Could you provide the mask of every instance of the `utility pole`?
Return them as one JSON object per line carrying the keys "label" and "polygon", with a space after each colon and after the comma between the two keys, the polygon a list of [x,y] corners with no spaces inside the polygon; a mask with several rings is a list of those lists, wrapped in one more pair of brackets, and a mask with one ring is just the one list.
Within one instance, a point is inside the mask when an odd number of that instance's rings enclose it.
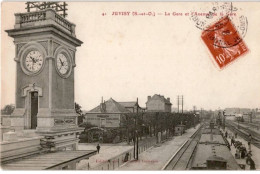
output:
{"label": "utility pole", "polygon": [[133,137],[134,145],[134,160],[136,157],[136,120],[135,118],[134,129],[134,133],[133,131],[134,135],[134,139]]}
{"label": "utility pole", "polygon": [[179,94],[177,97],[177,102],[178,112],[179,114]]}
{"label": "utility pole", "polygon": [[158,138],[158,116],[159,112],[156,112],[156,143],[159,143]]}
{"label": "utility pole", "polygon": [[[182,107],[181,113],[183,114],[183,102],[184,98],[183,100],[183,95],[179,96],[178,94],[177,99],[178,114],[179,112],[180,114],[180,110],[179,106],[181,105]],[[181,99],[181,103],[180,102]]]}
{"label": "utility pole", "polygon": [[134,133],[133,131],[134,135],[134,139],[133,137],[134,143],[134,159],[136,159],[136,115],[134,115]]}
{"label": "utility pole", "polygon": [[[136,157],[137,161],[138,159],[139,148],[138,141],[138,129],[136,130],[137,132],[136,131],[137,137],[137,142],[136,155],[137,159]],[[138,119],[137,121],[138,115],[138,106],[139,108],[138,101],[138,97],[137,100],[137,110],[136,121],[136,125],[137,123]],[[138,128],[138,125],[137,126]]]}
{"label": "utility pole", "polygon": [[203,108],[201,108],[201,118],[203,118]]}
{"label": "utility pole", "polygon": [[183,94],[182,96],[182,115],[183,113]]}
{"label": "utility pole", "polygon": [[225,109],[223,112],[223,128],[225,131],[225,120],[226,116],[225,113]]}

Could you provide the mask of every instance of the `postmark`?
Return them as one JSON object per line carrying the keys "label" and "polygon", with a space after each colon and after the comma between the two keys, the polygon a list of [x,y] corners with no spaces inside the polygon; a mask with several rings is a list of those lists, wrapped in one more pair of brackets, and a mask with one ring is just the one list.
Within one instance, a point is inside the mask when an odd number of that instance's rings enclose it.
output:
{"label": "postmark", "polygon": [[216,63],[221,70],[223,68],[235,60],[239,57],[247,53],[249,50],[245,43],[244,43],[243,39],[239,33],[229,17],[230,16],[226,16],[210,26],[204,30],[203,31],[201,37],[211,53]]}
{"label": "postmark", "polygon": [[242,8],[236,6],[231,2],[209,2],[204,6],[197,8],[193,8],[197,10],[195,10],[190,12],[190,20],[194,22],[196,28],[202,30],[202,34],[201,37],[204,42],[213,56],[214,60],[220,69],[224,68],[224,67],[232,62],[242,55],[246,54],[249,50],[245,44],[243,40],[245,37],[247,32],[248,24],[247,18],[244,13]]}
{"label": "postmark", "polygon": [[232,3],[228,2],[207,2],[209,3],[205,3],[205,5],[198,8],[194,8],[194,10],[190,12],[190,20],[194,22],[195,26],[196,27],[201,30],[203,30],[208,29],[211,24],[217,21],[218,21],[225,16],[230,15],[232,15]]}
{"label": "postmark", "polygon": [[194,22],[196,28],[200,29],[201,30],[209,30],[209,26],[216,22],[217,21],[219,21],[227,16],[231,19],[237,30],[240,34],[243,39],[246,36],[248,25],[247,17],[245,15],[242,8],[235,7],[235,5],[231,2],[209,2],[204,6],[199,8],[195,8],[196,10],[190,12],[190,20]]}

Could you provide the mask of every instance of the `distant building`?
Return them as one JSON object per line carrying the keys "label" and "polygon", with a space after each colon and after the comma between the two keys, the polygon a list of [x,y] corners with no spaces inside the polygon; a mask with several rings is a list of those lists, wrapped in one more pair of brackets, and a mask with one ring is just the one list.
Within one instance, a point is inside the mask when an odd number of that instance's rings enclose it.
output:
{"label": "distant building", "polygon": [[124,114],[131,113],[131,111],[111,98],[109,100],[101,103],[100,105],[89,111],[85,114],[85,120],[86,122],[96,126],[99,127],[111,128],[115,128],[120,127],[120,123]]}
{"label": "distant building", "polygon": [[225,108],[225,115],[230,116],[234,116],[238,114],[247,115],[252,112],[252,110],[248,108]]}
{"label": "distant building", "polygon": [[171,107],[172,105],[170,101],[170,98],[167,98],[167,100],[164,96],[157,94],[156,94],[151,97],[152,96],[148,96],[147,100],[146,105],[147,112],[171,112]]}

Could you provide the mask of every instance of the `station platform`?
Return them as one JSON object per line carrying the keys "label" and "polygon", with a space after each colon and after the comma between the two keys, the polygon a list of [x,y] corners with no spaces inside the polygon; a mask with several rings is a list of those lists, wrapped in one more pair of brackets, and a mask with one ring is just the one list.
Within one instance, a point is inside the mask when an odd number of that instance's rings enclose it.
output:
{"label": "station platform", "polygon": [[[119,155],[124,153],[132,149],[133,147],[134,146],[130,146],[125,143],[121,144],[100,144],[101,148],[99,153],[93,156],[88,159],[81,160],[77,165],[77,170],[94,170],[104,163],[108,162],[107,161],[112,159]],[[81,150],[96,150],[96,148],[97,144],[87,144],[83,143],[78,145],[78,149]]]}
{"label": "station platform", "polygon": [[144,152],[139,155],[139,160],[137,161],[133,160],[126,163],[119,167],[117,170],[161,170],[163,167],[177,150],[184,144],[186,140],[188,140],[199,127],[201,125],[197,125],[196,128],[191,128],[187,130],[186,131],[182,136],[176,136],[170,140],[167,141],[161,144],[156,145],[153,147]]}
{"label": "station platform", "polygon": [[[255,146],[252,143],[251,145],[252,157],[250,157],[254,160],[255,164],[256,170],[259,170],[260,168],[260,149]],[[241,137],[240,136],[236,136],[238,137],[234,140],[242,142],[242,143],[246,148],[248,152],[249,147],[248,149],[248,142]],[[246,164],[246,159],[236,159],[237,163],[239,164],[243,164],[247,167],[244,169],[249,170],[250,170],[250,166]],[[228,135],[229,135],[227,139],[231,145],[231,137],[233,136],[233,132],[227,128],[225,129],[228,131]],[[231,152],[233,156],[235,156],[236,150],[236,149],[232,144],[231,148]]]}

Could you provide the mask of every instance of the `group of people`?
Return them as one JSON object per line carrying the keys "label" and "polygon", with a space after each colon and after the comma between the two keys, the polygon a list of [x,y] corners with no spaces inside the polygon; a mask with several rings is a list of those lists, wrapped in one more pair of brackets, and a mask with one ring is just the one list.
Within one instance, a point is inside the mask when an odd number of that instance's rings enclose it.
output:
{"label": "group of people", "polygon": [[[249,133],[248,150],[248,152],[245,146],[244,147],[243,143],[237,140],[235,140],[237,137],[237,133],[235,133],[235,136],[231,135],[231,143],[230,147],[231,146],[233,145],[236,149],[235,158],[240,159],[245,159],[246,157],[246,164],[250,165],[250,170],[254,170],[256,169],[255,167],[255,163],[253,159],[252,158],[251,143],[252,137]],[[228,133],[226,130],[225,135],[226,139],[228,137]]]}

